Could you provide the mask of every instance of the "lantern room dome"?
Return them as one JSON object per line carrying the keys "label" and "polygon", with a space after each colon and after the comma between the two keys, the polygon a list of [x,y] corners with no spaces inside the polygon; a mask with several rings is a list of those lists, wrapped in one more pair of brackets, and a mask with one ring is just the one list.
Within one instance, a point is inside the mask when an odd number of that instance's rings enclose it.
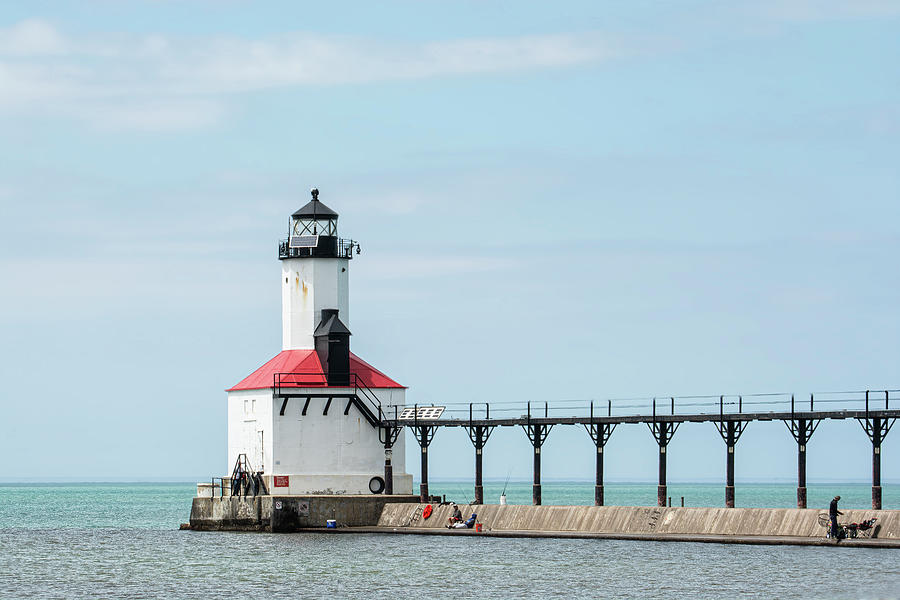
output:
{"label": "lantern room dome", "polygon": [[314,188],[311,192],[312,196],[312,200],[291,215],[295,219],[329,219],[336,220],[338,217],[338,213],[328,207],[323,203],[318,200],[318,190]]}

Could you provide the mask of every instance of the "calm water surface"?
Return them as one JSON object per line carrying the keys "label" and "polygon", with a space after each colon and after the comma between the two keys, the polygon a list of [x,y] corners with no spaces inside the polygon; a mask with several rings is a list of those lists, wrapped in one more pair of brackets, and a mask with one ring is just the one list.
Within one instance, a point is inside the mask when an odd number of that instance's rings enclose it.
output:
{"label": "calm water surface", "polygon": [[[753,598],[900,598],[900,551],[844,548],[780,547],[590,540],[514,539],[373,535],[285,535],[176,531],[178,523],[186,521],[194,488],[191,484],[85,484],[77,485],[0,485],[0,598],[316,598],[327,596],[342,598],[507,598],[528,595],[533,598],[718,598],[739,596]],[[549,503],[566,503],[592,493],[590,484],[545,484],[544,496]],[[637,494],[645,505],[655,497],[655,486],[610,485],[606,493],[626,498]],[[784,489],[747,486],[744,499],[784,495]],[[721,495],[718,486],[683,486],[696,498]],[[530,484],[510,483],[508,497],[530,499]],[[466,491],[449,482],[435,485],[459,500]],[[831,487],[819,492],[855,497],[854,486]],[[896,499],[897,485],[884,492]],[[859,485],[863,498],[869,488]]]}

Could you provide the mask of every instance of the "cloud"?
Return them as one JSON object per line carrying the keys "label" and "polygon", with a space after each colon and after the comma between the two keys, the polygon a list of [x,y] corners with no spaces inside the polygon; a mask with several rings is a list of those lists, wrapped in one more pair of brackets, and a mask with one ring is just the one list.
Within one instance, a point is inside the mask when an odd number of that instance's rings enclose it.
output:
{"label": "cloud", "polygon": [[367,267],[363,279],[392,280],[442,278],[455,275],[506,271],[520,267],[523,262],[515,258],[493,257],[482,254],[454,255],[431,253],[426,255],[413,256],[405,255],[379,255],[377,263]]}
{"label": "cloud", "polygon": [[85,256],[46,258],[0,258],[0,269],[5,281],[14,283],[17,293],[0,298],[0,324],[37,318],[50,320],[93,317],[106,314],[127,314],[131,311],[151,313],[168,309],[189,312],[215,310],[209,306],[218,297],[227,296],[230,307],[258,309],[265,304],[266,284],[272,280],[269,272],[252,264],[220,255],[204,256],[204,249],[183,247],[177,260],[159,260],[159,254],[177,248],[170,244],[163,248],[147,248],[143,255]]}
{"label": "cloud", "polygon": [[86,119],[98,129],[116,131],[121,130],[155,132],[163,132],[206,127],[218,123],[226,113],[226,109],[222,103],[211,100],[185,100],[168,98],[143,102],[133,102],[122,105],[108,104],[88,104],[82,108],[70,109],[74,116]]}
{"label": "cloud", "polygon": [[331,37],[308,34],[295,34],[264,41],[218,40],[183,48],[179,52],[181,59],[164,64],[163,76],[169,82],[186,90],[216,92],[253,90],[286,85],[336,85],[427,78],[441,76],[559,67],[611,59],[621,55],[622,50],[616,42],[598,34],[566,34],[458,40],[417,44],[396,42],[388,43],[359,38]]}
{"label": "cloud", "polygon": [[228,112],[223,104],[228,95],[284,87],[356,84],[564,67],[615,59],[626,53],[624,43],[616,38],[595,33],[539,35],[455,40],[418,43],[300,33],[250,40],[233,37],[182,37],[161,35],[99,34],[87,38],[66,35],[48,22],[32,19],[0,30],[0,111],[79,118],[106,129],[146,130],[203,127],[216,123]]}
{"label": "cloud", "polygon": [[27,19],[5,30],[0,30],[0,55],[21,56],[37,56],[61,54],[66,51],[66,43],[61,34],[49,23],[36,19]]}
{"label": "cloud", "polygon": [[776,1],[760,2],[751,4],[752,8],[760,14],[776,20],[801,22],[839,19],[872,18],[888,17],[900,15],[900,3],[893,0],[778,0]]}

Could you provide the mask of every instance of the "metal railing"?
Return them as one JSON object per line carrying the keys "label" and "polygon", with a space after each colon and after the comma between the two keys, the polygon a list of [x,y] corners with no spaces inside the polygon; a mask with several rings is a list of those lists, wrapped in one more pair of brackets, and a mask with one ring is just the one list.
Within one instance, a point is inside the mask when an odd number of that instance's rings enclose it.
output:
{"label": "metal railing", "polygon": [[343,388],[352,389],[352,396],[358,403],[360,409],[366,413],[366,417],[374,424],[384,422],[385,416],[380,399],[368,385],[363,377],[355,373],[345,373],[331,374],[333,380],[346,381],[346,384],[340,383],[329,384],[327,375],[318,370],[309,370],[307,371],[281,372],[273,374],[273,395],[280,398],[298,388]]}
{"label": "metal railing", "polygon": [[292,372],[278,372],[273,375],[273,385],[276,396],[280,395],[282,388],[328,387],[327,375],[320,370],[308,370],[310,371]]}
{"label": "metal railing", "polygon": [[900,389],[820,392],[798,395],[788,392],[774,393],[702,395],[650,397],[632,397],[613,399],[577,399],[535,402],[521,401],[475,402],[477,414],[473,415],[473,402],[447,403],[439,422],[481,420],[552,418],[622,418],[688,416],[708,415],[712,417],[734,415],[777,413],[832,413],[844,411],[880,411],[900,408]]}
{"label": "metal railing", "polygon": [[[247,496],[268,495],[268,491],[265,484],[262,471],[254,471],[245,453],[242,453],[238,455],[230,480],[230,496]],[[221,493],[224,497],[225,478],[222,478],[222,484]]]}
{"label": "metal railing", "polygon": [[306,247],[294,248],[290,247],[289,239],[284,239],[279,242],[279,259],[294,258],[325,257],[334,257],[348,259],[353,259],[353,250],[356,249],[356,253],[360,254],[360,248],[359,243],[351,239],[337,238],[321,236],[317,247]]}

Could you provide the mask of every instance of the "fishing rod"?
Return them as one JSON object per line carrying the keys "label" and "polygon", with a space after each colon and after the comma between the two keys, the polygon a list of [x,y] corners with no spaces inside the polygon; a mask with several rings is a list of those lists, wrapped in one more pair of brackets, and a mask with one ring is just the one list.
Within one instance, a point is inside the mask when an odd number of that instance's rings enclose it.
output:
{"label": "fishing rod", "polygon": [[504,484],[504,487],[499,499],[500,505],[506,505],[506,491],[510,477],[511,473],[511,469],[509,469],[506,480]]}

